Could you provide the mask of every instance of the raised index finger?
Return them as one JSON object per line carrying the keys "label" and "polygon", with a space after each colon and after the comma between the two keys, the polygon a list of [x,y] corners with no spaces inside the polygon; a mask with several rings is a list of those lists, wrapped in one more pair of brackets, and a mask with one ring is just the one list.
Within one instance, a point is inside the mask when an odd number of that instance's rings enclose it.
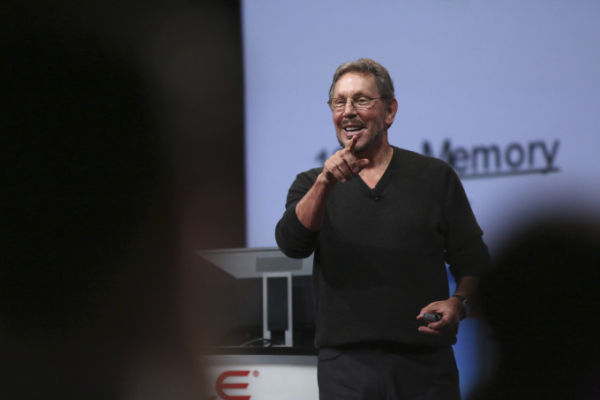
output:
{"label": "raised index finger", "polygon": [[351,152],[353,154],[354,154],[354,150],[357,140],[357,136],[353,136],[350,142],[347,143],[345,148]]}

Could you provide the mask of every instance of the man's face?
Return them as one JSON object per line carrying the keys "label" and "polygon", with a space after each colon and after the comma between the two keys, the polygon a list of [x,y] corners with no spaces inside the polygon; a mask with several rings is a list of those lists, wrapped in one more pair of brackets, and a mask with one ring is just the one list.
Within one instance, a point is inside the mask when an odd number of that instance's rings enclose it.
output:
{"label": "man's face", "polygon": [[[376,141],[382,139],[382,135],[393,121],[396,109],[396,101],[392,100],[387,106],[381,99],[376,99],[368,109],[357,109],[348,101],[342,110],[333,109],[333,120],[338,140],[343,148],[351,140],[353,136],[357,136],[357,142],[355,148],[355,153],[361,153]],[[334,87],[333,97],[343,99],[356,98],[363,96],[370,98],[380,98],[374,75],[354,72],[349,72],[339,78]]]}

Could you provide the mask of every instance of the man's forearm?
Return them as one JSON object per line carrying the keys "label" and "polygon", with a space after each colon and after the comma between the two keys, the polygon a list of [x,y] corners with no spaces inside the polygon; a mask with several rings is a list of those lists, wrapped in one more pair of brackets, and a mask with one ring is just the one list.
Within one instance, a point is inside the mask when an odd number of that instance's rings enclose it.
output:
{"label": "man's forearm", "polygon": [[480,278],[473,276],[463,276],[458,283],[454,294],[470,299],[475,293]]}
{"label": "man's forearm", "polygon": [[323,222],[327,197],[333,183],[328,182],[323,173],[318,175],[318,176],[314,184],[311,188],[297,204],[295,211],[300,222],[308,229],[313,232],[321,229]]}

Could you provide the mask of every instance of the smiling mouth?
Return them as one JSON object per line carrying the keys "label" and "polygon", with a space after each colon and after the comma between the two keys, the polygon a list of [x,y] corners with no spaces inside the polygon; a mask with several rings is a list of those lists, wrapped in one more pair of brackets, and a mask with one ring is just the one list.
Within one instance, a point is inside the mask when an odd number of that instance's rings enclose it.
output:
{"label": "smiling mouth", "polygon": [[364,127],[360,126],[350,126],[342,128],[348,137],[351,137],[356,135],[364,129]]}

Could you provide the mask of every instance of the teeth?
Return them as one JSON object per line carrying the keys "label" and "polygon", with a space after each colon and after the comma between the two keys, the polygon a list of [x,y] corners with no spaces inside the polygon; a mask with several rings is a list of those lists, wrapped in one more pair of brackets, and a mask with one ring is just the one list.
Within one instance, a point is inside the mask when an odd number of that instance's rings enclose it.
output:
{"label": "teeth", "polygon": [[353,132],[357,131],[361,129],[360,127],[346,127],[345,130],[349,132]]}

